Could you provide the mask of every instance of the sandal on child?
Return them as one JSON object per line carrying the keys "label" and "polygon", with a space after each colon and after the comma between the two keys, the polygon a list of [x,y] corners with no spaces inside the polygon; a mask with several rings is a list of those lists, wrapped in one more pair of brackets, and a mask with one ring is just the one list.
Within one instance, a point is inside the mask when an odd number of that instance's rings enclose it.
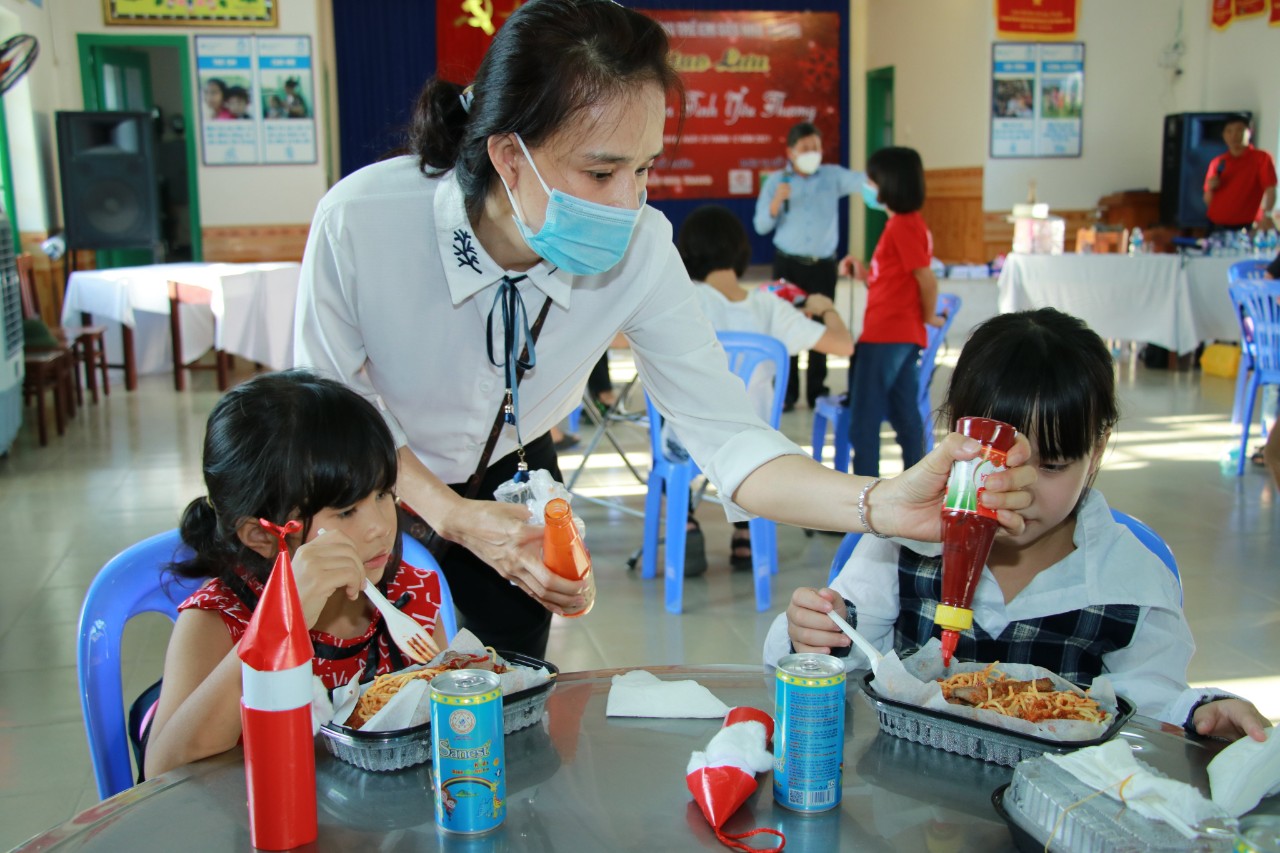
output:
{"label": "sandal on child", "polygon": [[751,571],[753,567],[753,559],[750,534],[749,529],[743,530],[735,529],[731,539],[730,562],[733,571]]}
{"label": "sandal on child", "polygon": [[1250,460],[1253,465],[1260,466],[1265,466],[1266,464],[1264,449],[1260,447],[1251,454]]}
{"label": "sandal on child", "polygon": [[706,555],[704,536],[696,520],[690,516],[687,523],[684,562],[684,577],[691,577],[705,574],[708,566]]}

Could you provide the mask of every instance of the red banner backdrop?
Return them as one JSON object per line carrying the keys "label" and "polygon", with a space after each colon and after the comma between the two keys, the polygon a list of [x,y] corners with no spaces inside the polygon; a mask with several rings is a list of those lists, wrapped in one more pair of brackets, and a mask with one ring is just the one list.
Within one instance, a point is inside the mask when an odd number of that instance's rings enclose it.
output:
{"label": "red banner backdrop", "polygon": [[436,0],[437,73],[444,79],[464,85],[471,83],[495,32],[524,0]]}
{"label": "red banner backdrop", "polygon": [[1023,41],[1068,40],[1074,38],[1079,18],[1080,0],[995,0],[995,12],[998,38]]}
{"label": "red banner backdrop", "polygon": [[784,167],[787,131],[798,122],[812,122],[822,133],[825,161],[838,162],[841,158],[839,98],[839,14],[833,13],[758,11],[693,11],[645,10],[665,27],[672,43],[672,60],[686,87],[686,121],[678,141],[674,107],[669,107],[664,153],[649,181],[649,197],[654,200],[747,197],[757,194],[761,175]]}

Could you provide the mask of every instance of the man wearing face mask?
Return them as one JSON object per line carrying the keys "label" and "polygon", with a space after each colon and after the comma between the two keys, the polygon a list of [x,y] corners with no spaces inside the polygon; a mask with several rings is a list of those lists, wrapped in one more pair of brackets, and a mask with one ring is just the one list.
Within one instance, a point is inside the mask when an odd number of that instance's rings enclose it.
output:
{"label": "man wearing face mask", "polygon": [[[794,283],[808,292],[834,298],[837,279],[838,212],[840,198],[860,192],[866,176],[836,164],[824,164],[822,136],[815,125],[805,122],[793,126],[787,136],[787,167],[767,178],[758,197],[753,221],[756,231],[763,235],[772,232],[775,249],[773,276]],[[825,354],[810,350],[805,388],[806,401],[812,409],[817,397],[827,394]],[[800,387],[797,357],[793,355],[785,405],[789,412],[799,398]]]}

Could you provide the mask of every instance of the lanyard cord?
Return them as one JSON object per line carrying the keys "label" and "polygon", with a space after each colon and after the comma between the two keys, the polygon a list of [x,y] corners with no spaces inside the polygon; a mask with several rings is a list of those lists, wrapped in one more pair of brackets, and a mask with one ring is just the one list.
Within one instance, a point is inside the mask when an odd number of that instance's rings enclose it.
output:
{"label": "lanyard cord", "polygon": [[[536,365],[535,338],[531,332],[526,307],[516,284],[528,278],[524,274],[513,279],[504,275],[490,309],[487,320],[487,355],[492,366],[504,368],[506,384],[503,417],[506,423],[515,426],[518,452],[521,460],[515,478],[518,482],[528,475],[524,460],[524,449],[519,420],[519,381],[521,374]],[[502,362],[496,360],[494,348],[494,314],[501,306],[502,336]]]}

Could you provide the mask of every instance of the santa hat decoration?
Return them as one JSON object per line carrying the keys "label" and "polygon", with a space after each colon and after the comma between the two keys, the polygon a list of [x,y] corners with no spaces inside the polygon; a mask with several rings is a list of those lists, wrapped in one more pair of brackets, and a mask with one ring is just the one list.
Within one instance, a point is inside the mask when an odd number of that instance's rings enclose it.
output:
{"label": "santa hat decoration", "polygon": [[[739,834],[727,834],[722,831],[723,825],[757,788],[755,775],[772,768],[773,759],[768,747],[775,727],[772,718],[764,712],[751,707],[739,707],[730,710],[721,729],[710,741],[705,751],[693,753],[687,769],[686,781],[694,800],[722,843],[737,850],[776,852],[784,849],[786,841],[782,832],[770,828],[759,828]],[[774,848],[754,848],[739,841],[758,834],[773,834],[782,841]]]}
{"label": "santa hat decoration", "polygon": [[301,522],[295,520],[281,526],[260,519],[261,526],[275,534],[281,545],[272,571],[237,651],[242,661],[242,693],[241,712],[251,840],[254,847],[265,850],[287,850],[317,839],[316,785],[311,707],[312,693],[312,648],[284,537],[302,530]]}

